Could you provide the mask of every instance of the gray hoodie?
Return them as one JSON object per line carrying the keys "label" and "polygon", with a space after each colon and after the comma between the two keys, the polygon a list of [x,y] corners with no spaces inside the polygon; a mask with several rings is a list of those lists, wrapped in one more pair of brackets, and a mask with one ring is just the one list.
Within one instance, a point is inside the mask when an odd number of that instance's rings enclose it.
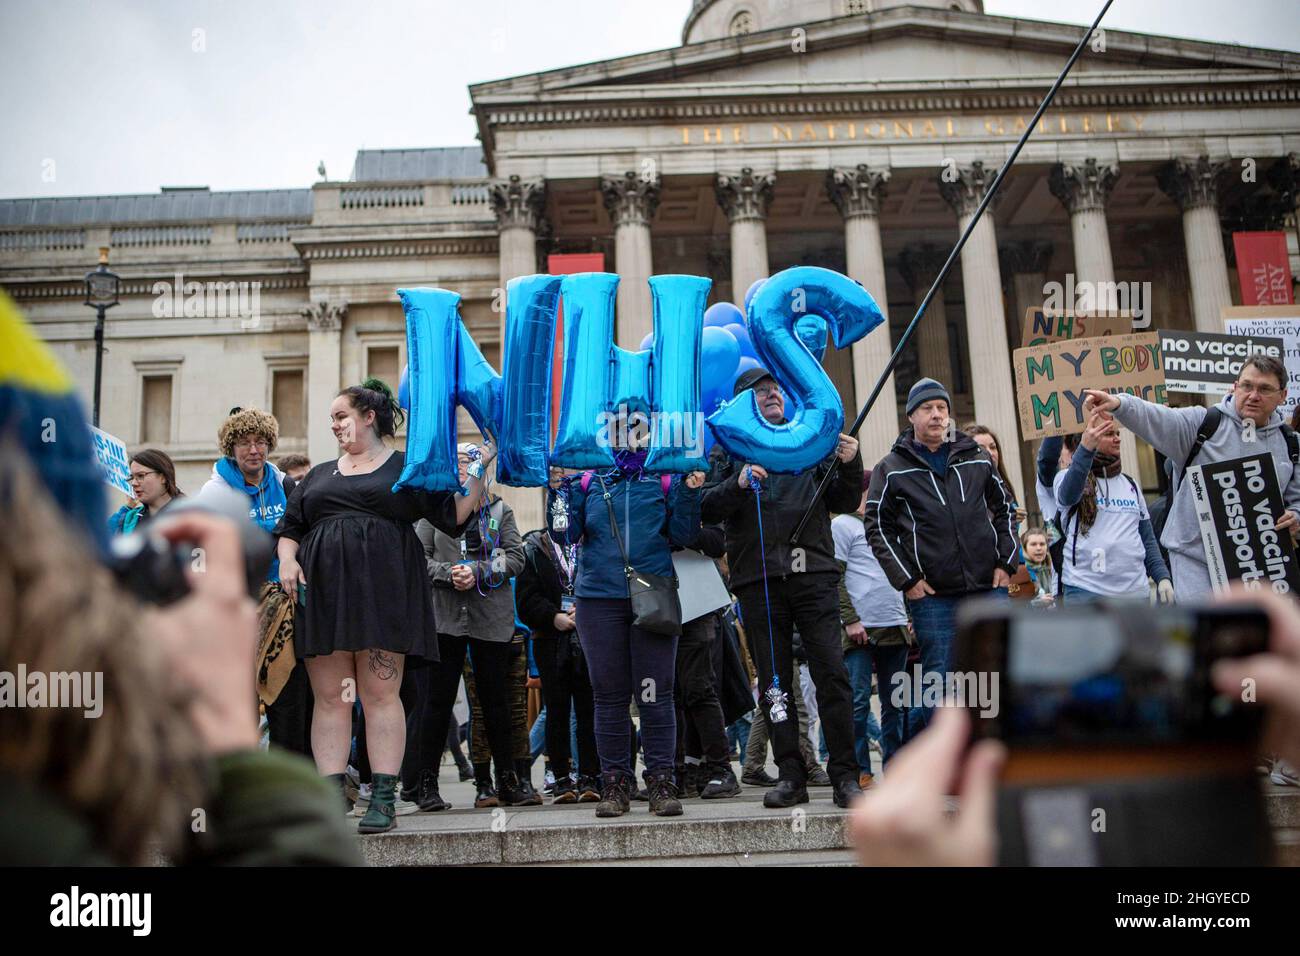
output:
{"label": "gray hoodie", "polygon": [[[1171,555],[1171,570],[1178,600],[1191,599],[1209,593],[1210,585],[1199,526],[1190,489],[1183,485],[1181,470],[1208,410],[1203,407],[1172,408],[1147,402],[1131,395],[1121,394],[1116,419],[1171,460],[1175,485],[1161,542]],[[1199,464],[1230,460],[1266,452],[1272,456],[1286,508],[1300,516],[1300,470],[1293,467],[1282,430],[1283,416],[1275,411],[1267,424],[1255,430],[1252,441],[1246,441],[1241,418],[1230,394],[1218,404],[1224,417],[1215,433],[1203,445],[1195,461]]]}

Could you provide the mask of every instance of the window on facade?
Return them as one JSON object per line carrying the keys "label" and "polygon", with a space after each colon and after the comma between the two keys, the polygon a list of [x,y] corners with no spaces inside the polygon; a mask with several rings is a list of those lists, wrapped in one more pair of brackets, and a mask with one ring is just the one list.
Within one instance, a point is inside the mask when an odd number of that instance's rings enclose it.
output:
{"label": "window on facade", "polygon": [[396,393],[400,381],[399,348],[393,345],[392,347],[373,347],[368,350],[366,377],[376,377],[382,380]]}
{"label": "window on facade", "polygon": [[869,13],[869,5],[868,0],[844,0],[844,11],[845,15],[853,15]]}
{"label": "window on facade", "polygon": [[171,438],[172,394],[173,380],[171,375],[150,375],[144,377],[142,383],[141,442],[145,444],[164,444],[169,442]]}
{"label": "window on facade", "polygon": [[738,36],[752,33],[754,29],[754,24],[753,15],[748,11],[741,11],[733,16],[729,28],[729,36]]}
{"label": "window on facade", "polygon": [[282,438],[306,438],[306,417],[304,371],[301,369],[273,371],[272,388],[272,413],[279,423],[279,433]]}

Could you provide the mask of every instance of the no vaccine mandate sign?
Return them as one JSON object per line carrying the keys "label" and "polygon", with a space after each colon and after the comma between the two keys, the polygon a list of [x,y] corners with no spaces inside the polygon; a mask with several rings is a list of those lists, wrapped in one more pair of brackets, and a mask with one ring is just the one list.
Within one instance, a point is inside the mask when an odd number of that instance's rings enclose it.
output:
{"label": "no vaccine mandate sign", "polygon": [[1216,592],[1226,591],[1232,581],[1239,581],[1252,590],[1267,587],[1280,594],[1300,593],[1300,571],[1289,531],[1275,529],[1275,520],[1283,513],[1284,505],[1272,458],[1268,453],[1243,458],[1194,466],[1187,469],[1185,479],[1191,486],[1211,582]]}

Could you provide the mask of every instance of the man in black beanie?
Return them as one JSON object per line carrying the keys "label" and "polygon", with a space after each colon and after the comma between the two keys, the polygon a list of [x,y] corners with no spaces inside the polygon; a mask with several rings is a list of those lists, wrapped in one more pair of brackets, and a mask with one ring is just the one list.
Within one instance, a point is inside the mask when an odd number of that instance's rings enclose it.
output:
{"label": "man in black beanie", "polygon": [[[779,769],[779,783],[763,798],[766,807],[783,808],[808,802],[805,764],[799,750],[797,701],[800,695],[792,657],[792,634],[797,628],[805,648],[830,758],[827,769],[833,784],[835,805],[845,808],[860,791],[853,733],[851,690],[841,651],[838,594],[839,571],[830,526],[830,513],[854,512],[861,499],[863,467],[856,439],[841,433],[835,454],[813,469],[797,475],[770,474],[759,465],[734,461],[717,445],[711,454],[711,471],[702,502],[703,524],[723,523],[731,589],[739,598],[743,621],[758,672],[762,706]],[[755,367],[736,378],[734,395],[753,389],[762,416],[774,425],[785,422],[783,393],[769,371]],[[827,470],[838,469],[796,546],[789,539]],[[761,506],[762,542],[760,546],[758,502]],[[772,687],[774,675],[779,676],[779,691]],[[759,482],[761,494],[755,495],[754,481]]]}
{"label": "man in black beanie", "polygon": [[[945,679],[949,672],[957,604],[967,596],[1000,592],[1004,597],[1018,557],[1010,490],[1003,483],[991,458],[973,438],[952,428],[949,393],[941,383],[925,377],[910,389],[906,409],[910,424],[900,435],[890,452],[873,468],[864,521],[870,547],[893,586],[906,596],[921,655],[924,680],[935,672]],[[916,719],[907,721],[909,738],[928,723],[931,708],[922,705],[920,682],[906,681],[899,687],[880,691],[898,695],[893,703],[911,710]]]}

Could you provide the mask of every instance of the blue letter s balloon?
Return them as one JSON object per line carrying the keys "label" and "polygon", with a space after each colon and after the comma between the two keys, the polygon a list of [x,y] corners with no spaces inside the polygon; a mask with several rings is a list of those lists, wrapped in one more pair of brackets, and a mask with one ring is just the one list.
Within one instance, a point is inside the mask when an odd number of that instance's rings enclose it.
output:
{"label": "blue letter s balloon", "polygon": [[862,286],[842,274],[816,267],[795,267],[767,279],[755,293],[749,309],[748,327],[758,358],[788,394],[787,413],[795,417],[777,426],[763,419],[751,391],[727,403],[708,419],[718,443],[736,460],[757,463],[777,473],[796,473],[812,468],[833,452],[845,418],[842,402],[828,376],[795,331],[795,322],[806,313],[825,320],[837,348],[845,348],[883,323],[883,315],[873,298]]}

